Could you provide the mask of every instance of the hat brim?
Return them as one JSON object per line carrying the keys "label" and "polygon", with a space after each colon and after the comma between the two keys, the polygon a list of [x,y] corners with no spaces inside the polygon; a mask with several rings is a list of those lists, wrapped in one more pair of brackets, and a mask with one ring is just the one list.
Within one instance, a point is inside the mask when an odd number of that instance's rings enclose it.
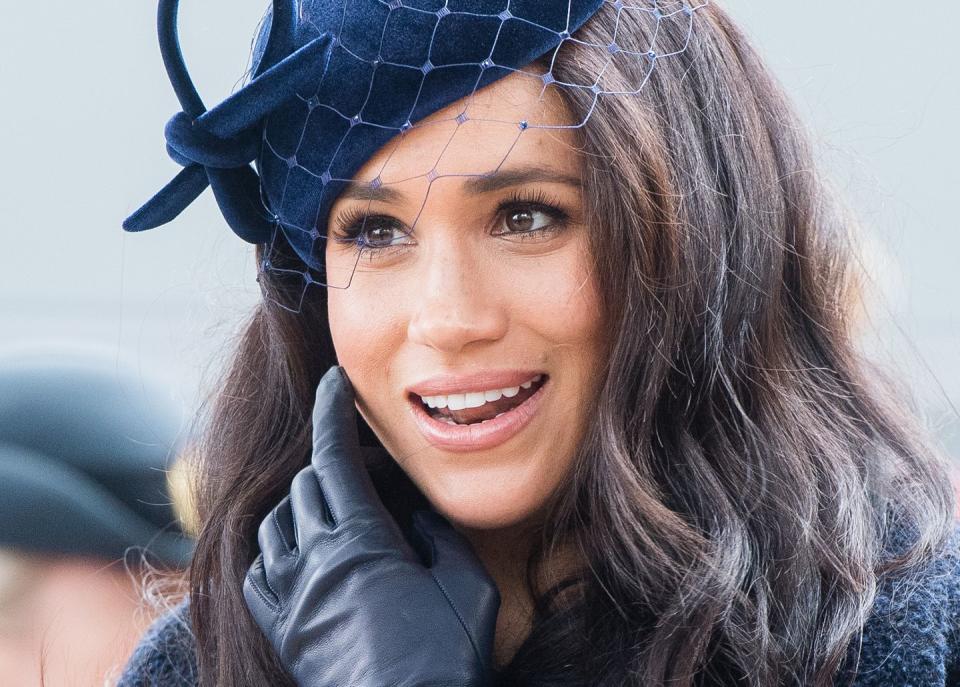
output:
{"label": "hat brim", "polygon": [[160,528],[147,521],[94,480],[64,464],[39,453],[19,446],[0,443],[0,546],[34,552],[97,557],[110,560],[144,556],[152,564],[181,568],[188,566],[193,550],[193,541],[182,532],[175,521],[167,528]]}

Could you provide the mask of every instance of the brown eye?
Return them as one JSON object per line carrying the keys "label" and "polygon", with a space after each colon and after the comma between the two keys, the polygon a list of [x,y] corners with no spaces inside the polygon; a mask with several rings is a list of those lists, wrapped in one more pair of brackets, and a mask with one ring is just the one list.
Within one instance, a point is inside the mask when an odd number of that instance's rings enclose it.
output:
{"label": "brown eye", "polygon": [[379,225],[371,223],[371,227],[367,229],[364,235],[366,238],[364,242],[366,246],[373,247],[379,247],[389,245],[393,237],[392,233],[396,231],[397,228],[382,224]]}
{"label": "brown eye", "polygon": [[557,208],[550,207],[532,203],[521,203],[508,206],[503,212],[503,223],[505,227],[502,233],[507,235],[512,234],[528,234],[536,232],[549,231],[556,229],[566,221],[565,213]]}
{"label": "brown eye", "polygon": [[391,217],[383,215],[368,215],[358,210],[354,210],[337,219],[336,223],[337,229],[334,233],[335,240],[340,243],[351,244],[359,250],[375,251],[398,246],[395,240],[407,235],[397,220]]}

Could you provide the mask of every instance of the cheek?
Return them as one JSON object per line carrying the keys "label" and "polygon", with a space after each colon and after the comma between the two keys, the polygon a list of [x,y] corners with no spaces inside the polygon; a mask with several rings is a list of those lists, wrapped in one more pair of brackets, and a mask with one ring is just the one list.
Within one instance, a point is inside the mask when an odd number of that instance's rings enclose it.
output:
{"label": "cheek", "polygon": [[543,262],[532,264],[529,269],[514,270],[510,278],[510,292],[512,296],[509,301],[512,321],[534,331],[540,340],[548,342],[557,347],[576,347],[584,363],[599,353],[599,338],[601,334],[601,317],[595,276],[590,271],[585,249],[582,245],[548,257]]}
{"label": "cheek", "polygon": [[[382,388],[390,377],[389,371],[393,363],[392,353],[400,348],[403,328],[398,322],[396,311],[385,307],[382,300],[366,295],[359,289],[349,292],[343,290],[329,289],[327,306],[330,331],[339,364],[345,368],[360,398],[370,398],[383,392]],[[361,400],[361,410],[365,407]]]}

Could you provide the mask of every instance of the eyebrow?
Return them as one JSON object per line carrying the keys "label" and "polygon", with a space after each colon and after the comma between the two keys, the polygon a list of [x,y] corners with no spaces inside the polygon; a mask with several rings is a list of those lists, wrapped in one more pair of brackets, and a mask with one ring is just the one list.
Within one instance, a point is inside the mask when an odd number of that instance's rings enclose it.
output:
{"label": "eyebrow", "polygon": [[[465,178],[461,185],[463,192],[472,195],[488,194],[502,189],[529,183],[560,183],[579,189],[583,187],[580,178],[538,166],[526,166],[503,170],[485,175],[439,175],[443,176],[464,176]],[[404,194],[388,186],[372,186],[368,183],[351,181],[340,194],[340,199],[353,199],[373,201],[398,202],[403,199]]]}

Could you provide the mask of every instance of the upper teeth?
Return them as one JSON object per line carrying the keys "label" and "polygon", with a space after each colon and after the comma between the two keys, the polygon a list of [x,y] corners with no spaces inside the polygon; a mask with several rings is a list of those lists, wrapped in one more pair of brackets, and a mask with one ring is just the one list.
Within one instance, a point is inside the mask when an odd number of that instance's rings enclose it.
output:
{"label": "upper teeth", "polygon": [[460,410],[464,408],[472,408],[481,406],[485,403],[499,400],[503,395],[509,398],[518,395],[520,388],[528,389],[543,376],[539,374],[532,379],[517,386],[483,391],[458,394],[427,396],[422,396],[422,401],[432,408],[448,408],[452,410]]}

